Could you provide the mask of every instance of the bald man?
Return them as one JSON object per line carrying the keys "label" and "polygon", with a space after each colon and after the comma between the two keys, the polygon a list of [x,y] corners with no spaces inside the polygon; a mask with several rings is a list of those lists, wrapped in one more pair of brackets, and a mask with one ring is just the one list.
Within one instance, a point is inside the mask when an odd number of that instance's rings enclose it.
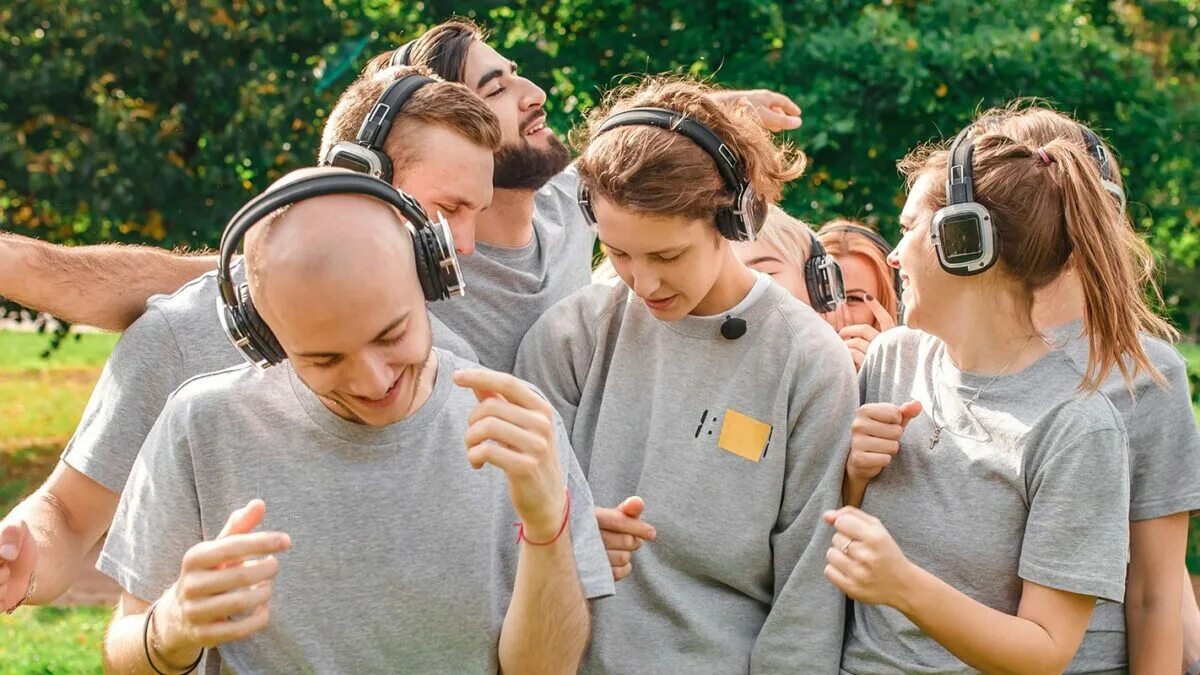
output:
{"label": "bald man", "polygon": [[[282,366],[260,371],[247,364],[192,379],[171,396],[136,461],[98,566],[125,590],[106,641],[106,666],[120,672],[166,672],[183,671],[211,646],[233,671],[366,672],[575,672],[589,635],[587,599],[612,593],[612,580],[587,488],[557,416],[541,396],[512,376],[483,370],[431,345],[429,322],[409,236],[393,208],[368,196],[335,194],[303,200],[252,227],[245,255],[251,298],[288,357]],[[522,524],[523,538],[516,544],[514,522]]]}

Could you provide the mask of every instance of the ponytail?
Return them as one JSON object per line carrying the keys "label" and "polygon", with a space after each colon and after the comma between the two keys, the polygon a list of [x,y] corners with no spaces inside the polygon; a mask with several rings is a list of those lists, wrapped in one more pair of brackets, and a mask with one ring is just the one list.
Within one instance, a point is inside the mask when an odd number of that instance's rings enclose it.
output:
{"label": "ponytail", "polygon": [[1057,138],[1036,150],[1040,162],[1043,156],[1049,159],[1046,171],[1060,190],[1066,234],[1073,261],[1073,269],[1078,275],[1085,299],[1085,326],[1089,344],[1089,357],[1083,385],[1088,389],[1096,389],[1116,366],[1128,384],[1138,372],[1147,372],[1160,385],[1166,381],[1153,365],[1141,344],[1140,333],[1144,328],[1165,323],[1148,308],[1139,290],[1139,283],[1146,271],[1137,269],[1129,255],[1130,245],[1128,239],[1136,236],[1121,220],[1119,208],[1103,188],[1094,162],[1077,144]]}

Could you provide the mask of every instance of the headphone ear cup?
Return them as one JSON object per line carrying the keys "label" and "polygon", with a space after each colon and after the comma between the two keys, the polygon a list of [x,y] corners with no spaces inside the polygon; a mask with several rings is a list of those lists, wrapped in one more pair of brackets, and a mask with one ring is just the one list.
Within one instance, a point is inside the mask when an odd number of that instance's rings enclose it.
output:
{"label": "headphone ear cup", "polygon": [[578,184],[577,195],[577,203],[581,211],[588,226],[595,230],[597,224],[594,212],[591,203],[590,191],[581,179]]}
{"label": "headphone ear cup", "polygon": [[419,229],[411,229],[415,263],[419,280],[426,300],[430,302],[442,300],[448,297],[441,285],[436,268],[435,255],[436,247],[430,241],[430,237],[436,236],[430,231],[423,228]]}
{"label": "headphone ear cup", "polygon": [[739,231],[739,223],[740,219],[738,215],[732,207],[722,207],[717,210],[715,216],[715,222],[718,230],[724,238],[735,242],[745,240]]}
{"label": "headphone ear cup", "polygon": [[244,283],[238,285],[239,305],[241,312],[241,321],[246,328],[247,335],[253,341],[255,349],[272,365],[277,365],[286,359],[286,354],[270,329],[257,312],[250,296],[248,284]]}

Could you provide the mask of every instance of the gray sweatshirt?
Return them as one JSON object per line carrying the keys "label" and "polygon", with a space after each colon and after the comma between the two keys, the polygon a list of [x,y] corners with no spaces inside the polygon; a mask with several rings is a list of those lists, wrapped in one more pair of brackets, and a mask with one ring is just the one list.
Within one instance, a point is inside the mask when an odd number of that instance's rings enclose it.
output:
{"label": "gray sweatshirt", "polygon": [[822,511],[838,507],[843,469],[857,397],[853,366],[844,345],[819,315],[770,282],[732,312],[748,324],[747,334],[735,341],[722,338],[719,331],[724,315],[659,322],[625,285],[585,287],[551,309],[529,332],[518,353],[516,373],[541,387],[563,416],[571,440],[599,506],[613,507],[632,494],[646,499],[644,519],[657,528],[657,538],[633,554],[633,575],[619,583],[615,597],[594,601],[593,643],[584,672],[634,673],[837,672],[843,633],[844,598],[822,575],[832,531],[821,520]]}

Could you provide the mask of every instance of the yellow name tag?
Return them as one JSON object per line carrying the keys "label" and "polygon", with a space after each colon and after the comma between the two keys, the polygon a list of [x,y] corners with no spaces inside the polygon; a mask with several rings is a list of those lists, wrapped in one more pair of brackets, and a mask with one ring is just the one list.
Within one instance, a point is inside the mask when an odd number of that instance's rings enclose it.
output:
{"label": "yellow name tag", "polygon": [[754,462],[758,462],[765,453],[770,437],[772,426],[727,408],[718,442],[718,447],[732,453]]}

